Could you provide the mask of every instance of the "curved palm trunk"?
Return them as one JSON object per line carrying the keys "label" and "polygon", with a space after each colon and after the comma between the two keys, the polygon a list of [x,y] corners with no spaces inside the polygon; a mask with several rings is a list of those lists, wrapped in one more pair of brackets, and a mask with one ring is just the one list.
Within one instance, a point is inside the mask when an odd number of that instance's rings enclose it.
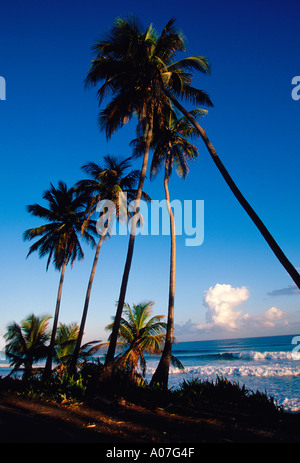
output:
{"label": "curved palm trunk", "polygon": [[52,360],[54,353],[56,334],[58,322],[59,313],[61,298],[63,284],[65,271],[67,263],[67,257],[62,266],[60,279],[57,298],[56,306],[51,337],[48,354],[46,363],[43,376],[43,380],[47,380],[51,376],[52,364]]}
{"label": "curved palm trunk", "polygon": [[171,208],[168,184],[170,176],[168,169],[168,164],[166,161],[164,184],[167,207],[170,219],[171,244],[170,263],[169,295],[166,337],[163,352],[155,372],[151,380],[150,384],[159,384],[166,390],[168,386],[169,369],[170,367],[173,339],[174,323],[174,311],[175,289],[176,258],[176,246],[175,223],[174,216]]}
{"label": "curved palm trunk", "polygon": [[143,186],[146,174],[153,129],[153,111],[149,118],[149,127],[146,142],[140,178],[135,201],[135,209],[136,213],[132,220],[127,255],[123,274],[118,303],[109,345],[105,361],[105,367],[103,373],[103,375],[109,374],[113,365],[113,363],[116,347],[121,318],[124,305],[127,287],[133,254],[136,231],[139,207],[141,196],[142,196]]}
{"label": "curved palm trunk", "polygon": [[106,235],[102,234],[101,238],[99,240],[95,254],[91,272],[87,289],[84,307],[81,322],[78,336],[69,369],[69,375],[74,375],[76,372],[76,367],[80,350],[81,345],[86,321],[90,298],[92,287],[97,265],[100,251],[103,241]]}
{"label": "curved palm trunk", "polygon": [[300,290],[300,275],[292,264],[288,259],[272,236],[266,227],[245,198],[240,191],[229,174],[216,152],[205,131],[196,120],[176,99],[167,89],[164,89],[165,93],[173,103],[188,119],[198,131],[208,150],[215,164],[232,192],[256,226],[280,262],[289,274]]}

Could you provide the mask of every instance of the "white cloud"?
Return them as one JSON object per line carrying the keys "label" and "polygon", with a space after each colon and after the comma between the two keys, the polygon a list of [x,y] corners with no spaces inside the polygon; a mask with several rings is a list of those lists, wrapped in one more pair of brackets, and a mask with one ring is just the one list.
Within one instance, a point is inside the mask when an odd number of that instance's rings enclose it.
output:
{"label": "white cloud", "polygon": [[255,316],[250,317],[249,315],[247,318],[248,322],[249,322],[255,325],[273,328],[274,327],[275,327],[278,321],[283,321],[285,325],[286,324],[289,323],[285,320],[283,320],[285,313],[285,312],[280,309],[276,307],[272,307],[269,309],[261,315]]}
{"label": "white cloud", "polygon": [[206,315],[206,324],[202,325],[198,325],[198,329],[204,329],[216,327],[225,327],[234,330],[237,328],[241,317],[241,311],[236,311],[235,308],[241,304],[249,298],[249,292],[246,287],[234,288],[230,285],[226,284],[216,284],[215,287],[210,287],[208,291],[205,291],[204,304],[208,309]]}
{"label": "white cloud", "polygon": [[263,328],[273,328],[280,325],[281,326],[287,325],[285,318],[286,313],[276,307],[272,307],[260,315],[254,315],[244,314],[238,308],[241,304],[248,300],[250,296],[249,290],[244,286],[235,288],[228,284],[217,284],[213,287],[211,287],[205,292],[204,299],[204,306],[207,307],[206,318],[206,323],[200,324],[196,326],[197,330],[214,331],[235,331],[239,330],[239,332],[249,329],[256,330]]}

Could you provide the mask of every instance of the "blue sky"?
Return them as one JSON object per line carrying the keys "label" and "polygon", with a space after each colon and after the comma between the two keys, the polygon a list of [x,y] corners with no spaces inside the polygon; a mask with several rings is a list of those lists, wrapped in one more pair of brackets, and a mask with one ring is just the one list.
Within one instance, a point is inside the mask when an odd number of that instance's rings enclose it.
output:
{"label": "blue sky", "polygon": [[[1,159],[1,298],[0,343],[8,323],[21,320],[30,313],[54,313],[59,275],[52,267],[46,272],[46,262],[33,255],[26,259],[29,244],[22,241],[23,230],[41,224],[26,212],[26,205],[41,201],[43,190],[62,179],[70,186],[82,177],[80,167],[88,160],[100,161],[104,155],[131,156],[129,142],[135,135],[135,120],[123,128],[108,142],[97,126],[98,107],[94,90],[84,90],[83,82],[92,58],[91,47],[99,36],[110,28],[115,17],[134,12],[146,26],[151,22],[159,32],[172,16],[187,38],[187,55],[204,55],[210,60],[212,72],[210,76],[196,76],[194,84],[208,92],[214,104],[202,124],[225,165],[243,193],[269,229],[295,267],[300,268],[300,190],[299,183],[300,161],[300,102],[291,99],[292,78],[300,74],[299,55],[300,32],[298,22],[300,6],[298,1],[191,1],[187,4],[176,1],[142,3],[135,1],[57,1],[18,0],[2,5],[0,40],[0,74],[6,80],[6,101],[0,101]],[[289,276],[279,263],[229,190],[210,158],[203,143],[198,140],[199,156],[185,181],[173,175],[170,182],[171,199],[205,200],[204,243],[198,247],[185,247],[183,236],[177,239],[177,255],[175,333],[180,341],[279,334],[297,334],[300,330],[300,298]],[[167,314],[168,292],[169,238],[165,236],[137,237],[126,300],[131,304],[146,300],[155,300],[154,313]],[[115,311],[126,254],[128,238],[116,236],[103,246],[93,288],[86,328],[86,340],[106,338],[105,328]],[[85,248],[85,259],[66,272],[60,318],[62,322],[79,321],[94,252]],[[145,189],[154,199],[164,199],[162,176],[152,181],[146,180]],[[139,159],[133,167],[141,168]]]}

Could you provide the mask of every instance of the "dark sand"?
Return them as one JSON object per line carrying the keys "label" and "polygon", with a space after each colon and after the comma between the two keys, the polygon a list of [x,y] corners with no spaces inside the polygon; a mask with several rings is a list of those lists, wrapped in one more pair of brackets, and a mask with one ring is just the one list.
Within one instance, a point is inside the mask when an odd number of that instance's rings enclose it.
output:
{"label": "dark sand", "polygon": [[257,413],[234,411],[230,408],[203,410],[188,410],[171,404],[164,408],[149,407],[132,404],[123,400],[111,402],[99,397],[97,403],[97,407],[91,407],[83,403],[69,404],[42,403],[37,401],[31,401],[11,393],[2,393],[0,397],[0,443],[152,443],[170,444],[201,443],[237,443],[244,442],[275,443],[300,443],[300,415],[285,413],[271,416]]}

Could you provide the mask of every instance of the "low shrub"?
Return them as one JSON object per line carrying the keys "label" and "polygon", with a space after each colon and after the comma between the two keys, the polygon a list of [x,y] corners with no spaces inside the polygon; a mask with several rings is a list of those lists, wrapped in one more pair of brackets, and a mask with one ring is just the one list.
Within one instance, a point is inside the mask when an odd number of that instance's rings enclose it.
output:
{"label": "low shrub", "polygon": [[246,388],[245,385],[240,386],[238,382],[231,382],[227,379],[218,377],[215,381],[202,380],[198,379],[193,379],[189,381],[183,381],[176,393],[176,397],[179,402],[186,404],[189,406],[212,406],[216,405],[238,407],[241,409],[255,409],[264,410],[270,412],[276,412],[281,410],[272,397],[269,397],[266,392],[262,392],[258,391],[254,392]]}

